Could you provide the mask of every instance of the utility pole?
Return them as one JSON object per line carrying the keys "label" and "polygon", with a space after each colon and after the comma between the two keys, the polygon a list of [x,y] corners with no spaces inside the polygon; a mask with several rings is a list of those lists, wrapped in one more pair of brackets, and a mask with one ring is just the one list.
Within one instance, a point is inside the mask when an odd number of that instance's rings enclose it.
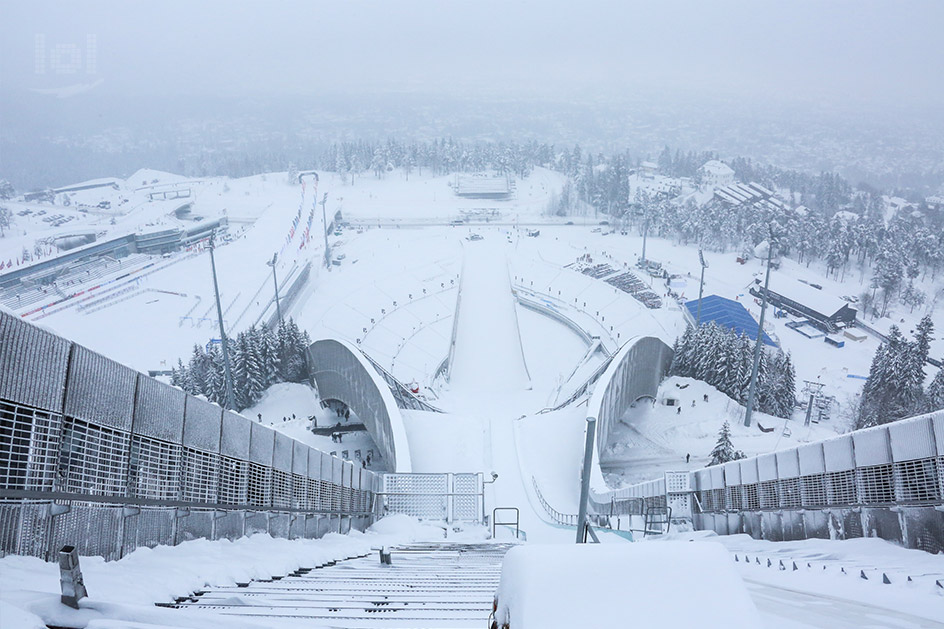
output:
{"label": "utility pole", "polygon": [[215,245],[214,241],[215,237],[215,233],[209,237],[209,249],[215,296],[224,365],[225,393],[226,397],[225,402],[225,408],[230,409],[234,409],[234,399],[233,384],[228,351],[227,338],[225,333],[221,303],[216,271],[214,252]]}
{"label": "utility pole", "polygon": [[697,309],[696,326],[700,326],[701,320],[701,311],[705,269],[709,266],[703,255],[701,247],[698,252],[701,269],[701,273],[699,295]]}
{"label": "utility pole", "polygon": [[324,257],[326,268],[330,267],[330,256],[328,240],[328,229],[326,219],[326,206],[327,194],[325,191],[321,203],[323,214],[323,223],[324,245],[325,252],[324,253]]}
{"label": "utility pole", "polygon": [[754,351],[753,362],[748,399],[747,404],[744,422],[744,427],[750,427],[756,392],[756,387],[763,334],[763,328],[766,308],[770,274],[770,268],[774,246],[773,239],[771,236],[768,241],[768,248],[767,265],[758,330]]}
{"label": "utility pole", "polygon": [[275,296],[275,300],[277,311],[277,317],[280,324],[282,323],[282,317],[280,305],[278,285],[276,275],[276,271],[277,253],[274,253],[272,260],[266,263],[272,268]]}

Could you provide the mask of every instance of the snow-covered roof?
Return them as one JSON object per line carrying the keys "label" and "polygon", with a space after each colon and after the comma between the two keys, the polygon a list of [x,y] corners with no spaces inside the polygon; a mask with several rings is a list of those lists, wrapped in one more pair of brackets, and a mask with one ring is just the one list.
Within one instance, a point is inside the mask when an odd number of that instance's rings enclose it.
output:
{"label": "snow-covered roof", "polygon": [[703,165],[702,168],[705,172],[717,175],[733,175],[734,171],[729,166],[718,160],[710,160]]}
{"label": "snow-covered roof", "polygon": [[844,222],[856,222],[859,218],[858,214],[848,211],[842,210],[835,213],[832,217],[840,220]]}
{"label": "snow-covered roof", "polygon": [[770,287],[771,291],[804,305],[813,310],[827,316],[831,316],[849,304],[838,297],[824,290],[818,289],[794,279],[779,274],[771,277]]}
{"label": "snow-covered roof", "polygon": [[659,166],[655,163],[650,161],[645,161],[640,164],[641,169],[642,168],[651,169],[657,169],[658,167]]}

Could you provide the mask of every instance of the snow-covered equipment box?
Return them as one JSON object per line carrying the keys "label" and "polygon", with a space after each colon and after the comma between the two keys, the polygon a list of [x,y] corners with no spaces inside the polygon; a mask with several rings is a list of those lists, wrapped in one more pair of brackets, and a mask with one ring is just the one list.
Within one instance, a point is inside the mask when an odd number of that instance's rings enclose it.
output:
{"label": "snow-covered equipment box", "polygon": [[708,542],[661,541],[626,544],[583,544],[570,546],[530,544],[510,549],[504,559],[492,626],[513,629],[541,629],[625,626],[629,617],[645,621],[641,624],[666,628],[717,627],[753,629],[762,625],[757,612],[728,552],[720,544]]}

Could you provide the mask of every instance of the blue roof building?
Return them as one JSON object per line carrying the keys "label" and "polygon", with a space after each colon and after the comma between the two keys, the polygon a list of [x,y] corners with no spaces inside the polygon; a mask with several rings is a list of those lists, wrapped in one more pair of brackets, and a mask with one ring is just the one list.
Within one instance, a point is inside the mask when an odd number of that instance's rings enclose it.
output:
{"label": "blue roof building", "polygon": [[[758,330],[758,324],[747,310],[740,302],[728,299],[715,295],[703,296],[701,310],[701,324],[712,322],[720,326],[731,330],[737,334],[744,334],[750,338],[755,340]],[[698,299],[684,303],[691,314],[693,320],[697,319],[698,305]],[[772,347],[777,347],[776,343],[764,332],[763,337],[764,343]]]}

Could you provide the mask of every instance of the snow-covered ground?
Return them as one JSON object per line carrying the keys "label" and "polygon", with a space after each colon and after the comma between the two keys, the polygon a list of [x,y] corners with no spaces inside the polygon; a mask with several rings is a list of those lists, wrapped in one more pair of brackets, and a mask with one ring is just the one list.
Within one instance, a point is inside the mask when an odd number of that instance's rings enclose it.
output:
{"label": "snow-covered ground", "polygon": [[[225,620],[225,627],[272,627],[269,621],[234,620],[231,616],[212,621],[189,610],[160,609],[154,606],[154,602],[169,602],[207,586],[230,585],[285,575],[301,567],[314,567],[328,562],[366,554],[379,547],[418,541],[443,541],[444,529],[425,525],[403,515],[394,515],[379,521],[365,533],[354,531],[346,535],[330,534],[315,540],[295,540],[277,539],[261,534],[232,541],[193,540],[172,547],[140,548],[118,561],[108,562],[96,557],[82,557],[80,563],[88,595],[77,611],[59,603],[60,591],[58,565],[32,557],[8,556],[0,559],[0,622],[5,629],[36,629],[51,626],[104,628],[133,627],[177,627],[204,628]],[[462,539],[480,539],[482,535],[469,530]]]}
{"label": "snow-covered ground", "polygon": [[756,540],[747,535],[716,536],[713,532],[673,533],[660,538],[648,538],[646,543],[680,540],[719,542],[727,548],[759,611],[767,629],[788,629],[814,627],[860,629],[867,627],[897,628],[944,627],[944,589],[936,583],[944,577],[944,562],[940,557],[918,550],[907,550],[881,539],[865,538],[838,541],[816,539],[782,542]]}
{"label": "snow-covered ground", "polygon": [[[635,335],[651,334],[671,343],[685,325],[679,304],[668,298],[654,311],[610,285],[567,267],[584,255],[619,270],[632,268],[642,251],[642,239],[543,216],[548,201],[564,182],[560,175],[539,169],[517,184],[517,198],[502,202],[460,200],[451,191],[452,178],[388,173],[384,180],[365,175],[354,184],[326,172],[320,177],[318,197],[327,191],[329,216],[339,209],[352,225],[328,236],[336,264],[325,269],[318,211],[307,239],[303,234],[316,197],[310,179],[304,191],[279,173],[234,180],[219,178],[196,180],[143,171],[112,188],[77,193],[72,204],[111,201],[111,210],[89,210],[63,226],[53,228],[29,215],[16,218],[14,235],[0,240],[0,259],[18,256],[23,247],[73,228],[92,228],[106,236],[195,224],[172,216],[180,201],[147,201],[147,192],[163,187],[192,188],[192,215],[229,218],[232,240],[217,249],[217,263],[227,330],[234,334],[271,313],[272,271],[264,264],[278,251],[280,283],[311,261],[312,277],[289,312],[313,338],[336,337],[355,343],[404,382],[415,382],[444,413],[403,412],[414,472],[495,471],[499,478],[486,488],[486,509],[518,506],[529,541],[571,543],[575,531],[552,524],[533,491],[536,480],[546,501],[563,513],[575,513],[586,410],[582,405],[540,414],[600,364],[601,353],[587,353],[592,344],[562,323],[511,301],[510,287],[575,324],[611,352]],[[838,626],[844,609],[858,626],[923,626],[912,617],[943,618],[923,611],[944,603],[934,586],[900,584],[898,577],[939,574],[939,558],[865,540],[859,545],[846,542],[772,543],[733,537],[720,540],[733,552],[810,559],[816,553],[831,576],[739,565],[768,627]],[[139,370],[169,368],[195,345],[217,337],[208,256],[199,250],[138,261],[141,273],[115,282],[130,293],[109,293],[93,308],[79,296],[27,318]],[[789,421],[758,415],[759,423],[777,428],[771,434],[740,427],[741,408],[704,383],[673,377],[662,384],[656,406],[638,405],[617,429],[607,463],[619,467],[625,482],[654,477],[669,469],[702,468],[724,418],[730,419],[735,446],[751,455],[826,437],[846,428],[841,418],[806,429],[800,415]],[[370,544],[366,535],[342,540],[195,542],[173,549],[140,550],[114,565],[85,560],[93,598],[97,580],[108,598],[100,608],[127,620],[133,607],[140,622],[170,623],[160,610],[139,608],[211,582],[298,567],[290,558],[350,544]],[[858,392],[870,362],[879,341],[871,336],[838,349],[785,328],[783,319],[768,318],[768,329],[793,356],[798,381],[819,381],[840,403],[840,417]],[[306,385],[274,386],[256,406],[242,412],[317,448],[351,457],[373,447],[367,434],[346,434],[341,445],[308,430],[313,415],[321,427],[341,421]],[[10,557],[0,561],[2,613],[30,627],[25,609],[52,623],[56,570],[34,560]],[[745,289],[763,270],[757,260],[737,264],[734,254],[707,252],[706,293],[740,300],[757,318],[759,309]],[[434,377],[448,355],[465,248],[488,253],[481,262],[496,269],[462,297],[458,371],[448,384]],[[649,237],[646,254],[682,277],[684,300],[698,297],[698,248]],[[848,273],[845,284],[823,278],[819,270],[785,260],[770,282],[789,276],[816,282],[833,294],[858,294],[863,286],[857,273]],[[832,572],[835,565],[877,570],[887,555],[892,586]],[[495,209],[498,223],[451,224],[461,211]],[[668,394],[682,400],[681,414],[657,403]],[[502,343],[482,343],[491,329],[505,329]],[[640,274],[660,297],[667,293],[662,281]],[[921,313],[895,315],[906,332]],[[540,237],[525,237],[524,224],[542,224]],[[511,282],[484,281],[498,276],[506,259]],[[15,213],[42,204],[12,204]],[[788,606],[815,606],[821,616]],[[944,354],[940,333],[931,353]],[[621,536],[604,535],[606,544],[624,541]],[[125,593],[109,584],[131,582]],[[939,310],[934,315],[938,330],[944,330]],[[528,381],[521,379],[521,365],[527,365]]]}
{"label": "snow-covered ground", "polygon": [[[803,412],[798,412],[788,420],[756,412],[750,428],[743,426],[744,408],[707,383],[690,378],[670,377],[661,383],[655,403],[643,401],[633,408],[610,430],[609,443],[603,454],[601,464],[610,475],[608,480],[630,484],[651,479],[663,471],[696,470],[705,466],[723,423],[729,421],[734,446],[749,456],[784,449],[834,436],[842,425],[833,421],[805,426]],[[666,397],[678,400],[678,406],[665,406]],[[774,428],[772,432],[762,432],[759,427]]]}
{"label": "snow-covered ground", "polygon": [[[354,414],[347,418],[338,415],[330,408],[322,408],[316,391],[307,385],[291,383],[280,383],[269,388],[259,402],[252,407],[243,410],[240,414],[255,421],[259,421],[268,426],[314,448],[354,462],[370,469],[383,469],[383,457],[368,433],[363,430],[343,433],[340,442],[333,441],[331,436],[316,434],[311,431],[312,427],[329,428],[339,424],[343,427],[363,422]],[[365,464],[368,453],[371,457],[370,467]]]}

